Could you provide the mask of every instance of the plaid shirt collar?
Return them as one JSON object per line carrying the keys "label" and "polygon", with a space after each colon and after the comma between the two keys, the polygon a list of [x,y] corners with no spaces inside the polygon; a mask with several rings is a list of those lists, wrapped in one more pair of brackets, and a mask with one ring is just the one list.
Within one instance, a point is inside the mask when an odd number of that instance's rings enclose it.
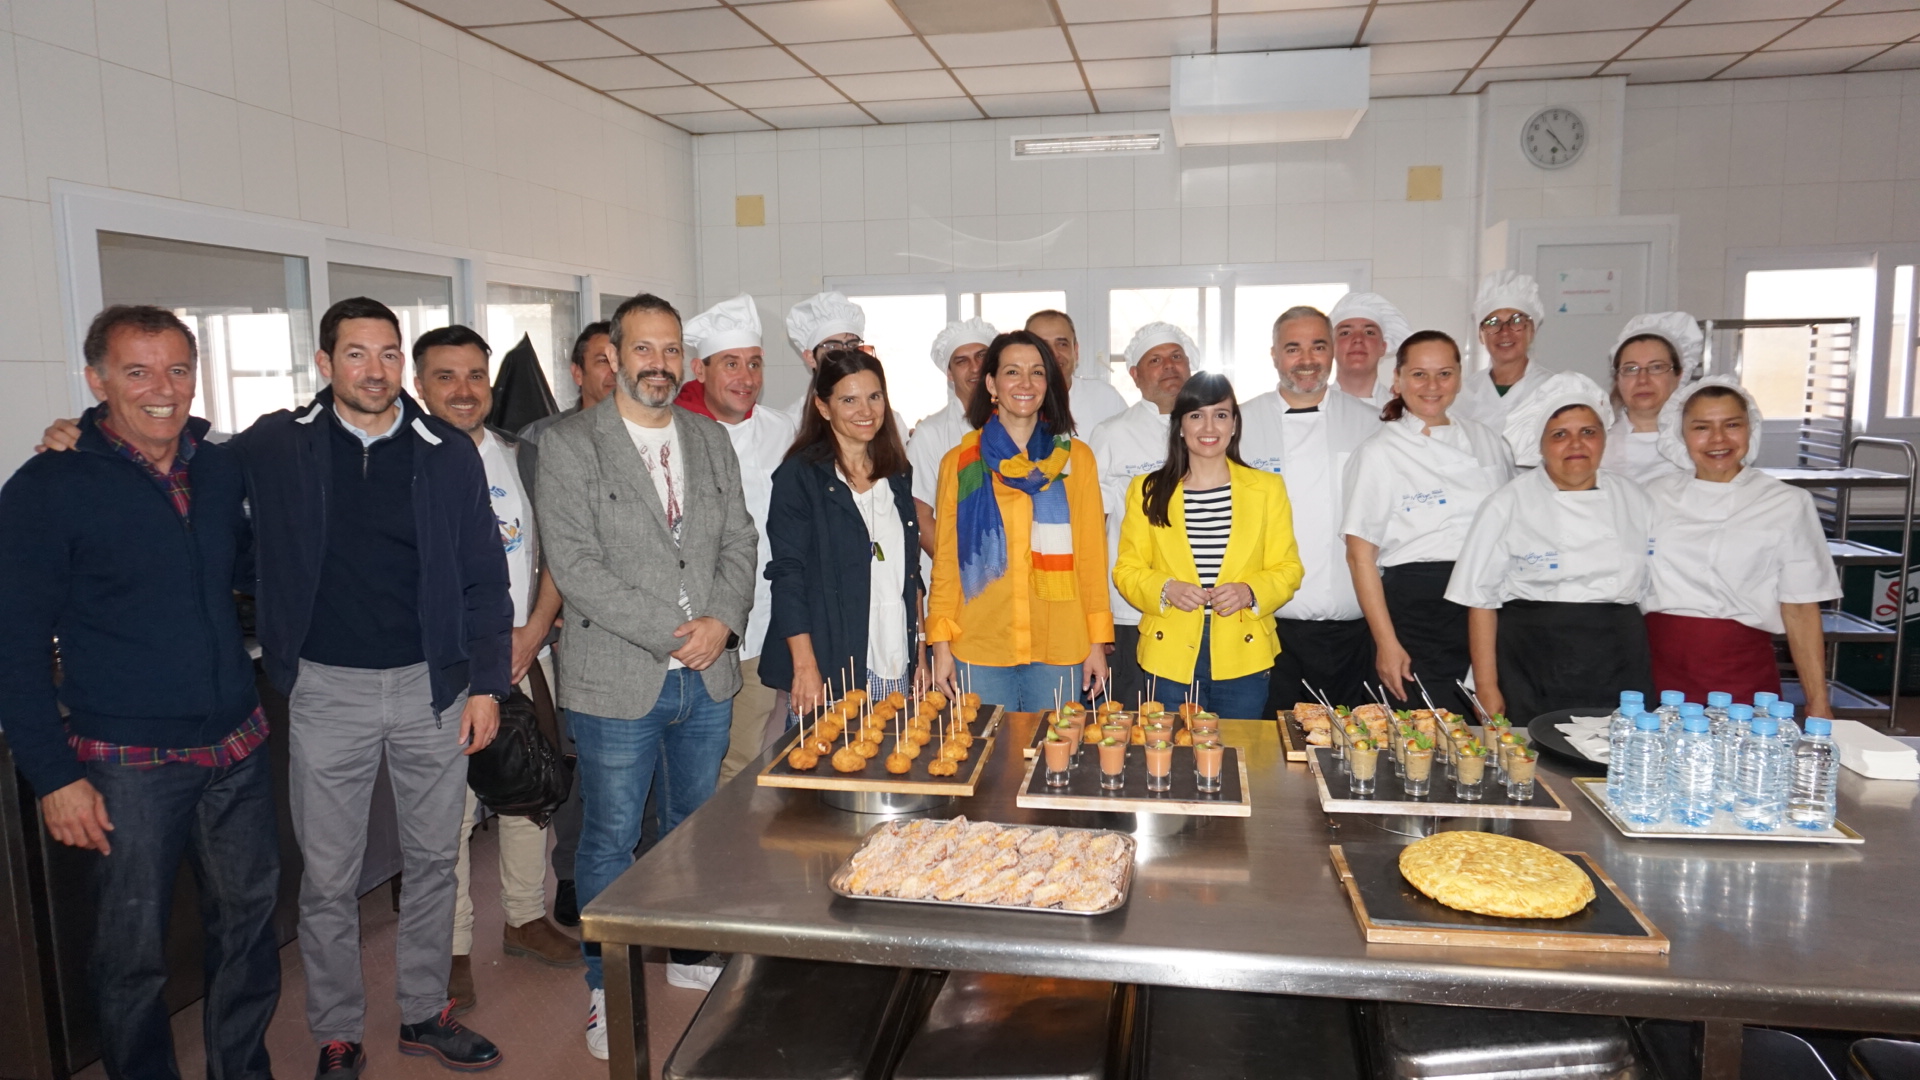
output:
{"label": "plaid shirt collar", "polygon": [[156,468],[146,456],[111,428],[106,421],[106,407],[103,403],[95,419],[96,427],[106,444],[123,458],[140,466],[155,482],[168,497],[181,518],[188,517],[191,504],[190,463],[199,441],[188,428],[181,431],[179,447],[168,470],[163,472]]}

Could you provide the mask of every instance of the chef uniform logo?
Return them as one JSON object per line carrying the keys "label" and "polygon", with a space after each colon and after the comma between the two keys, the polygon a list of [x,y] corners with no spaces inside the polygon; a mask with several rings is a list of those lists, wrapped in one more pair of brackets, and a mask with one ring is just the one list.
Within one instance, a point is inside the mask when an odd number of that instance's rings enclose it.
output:
{"label": "chef uniform logo", "polygon": [[1543,566],[1549,570],[1557,570],[1559,555],[1558,551],[1547,551],[1545,552],[1531,552],[1518,556],[1518,561],[1533,569],[1537,569]]}
{"label": "chef uniform logo", "polygon": [[1445,488],[1437,488],[1433,490],[1401,495],[1401,511],[1410,513],[1417,508],[1427,508],[1447,505]]}

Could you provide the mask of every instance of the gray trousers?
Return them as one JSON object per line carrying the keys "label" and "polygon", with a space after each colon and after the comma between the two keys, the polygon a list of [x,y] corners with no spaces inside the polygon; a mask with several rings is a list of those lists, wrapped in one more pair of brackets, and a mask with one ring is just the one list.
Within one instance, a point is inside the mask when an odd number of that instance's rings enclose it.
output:
{"label": "gray trousers", "polygon": [[300,894],[299,940],[306,981],[308,1022],[315,1042],[364,1041],[365,990],[361,966],[357,887],[366,845],[369,805],[383,755],[392,782],[403,864],[396,965],[399,1012],[403,1023],[419,1023],[434,1017],[446,1004],[456,890],[456,864],[468,769],[458,735],[464,695],[438,716],[433,712],[427,665],[382,670],[343,668],[303,661],[290,700],[290,801],[295,832],[305,865]]}

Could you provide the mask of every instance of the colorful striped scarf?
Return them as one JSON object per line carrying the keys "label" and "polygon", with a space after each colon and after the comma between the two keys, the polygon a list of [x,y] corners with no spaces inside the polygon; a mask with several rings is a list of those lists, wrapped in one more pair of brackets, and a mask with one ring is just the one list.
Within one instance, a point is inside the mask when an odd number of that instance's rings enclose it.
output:
{"label": "colorful striped scarf", "polygon": [[1024,450],[1016,444],[994,413],[979,431],[966,433],[960,442],[956,525],[963,596],[969,602],[1007,571],[1008,555],[1005,528],[991,484],[991,474],[998,474],[1003,483],[1028,495],[1033,509],[1030,536],[1034,596],[1047,601],[1073,600],[1077,597],[1070,512],[1064,481],[1072,439],[1066,435],[1054,435],[1043,421],[1037,424]]}

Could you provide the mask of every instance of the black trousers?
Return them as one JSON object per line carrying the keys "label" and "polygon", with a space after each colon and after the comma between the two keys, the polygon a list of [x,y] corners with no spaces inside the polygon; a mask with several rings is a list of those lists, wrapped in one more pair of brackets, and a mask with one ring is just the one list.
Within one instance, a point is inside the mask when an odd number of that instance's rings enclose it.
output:
{"label": "black trousers", "polygon": [[1146,677],[1138,659],[1139,627],[1115,624],[1114,650],[1108,657],[1110,697],[1131,710],[1146,696]]}
{"label": "black trousers", "polygon": [[1567,708],[1615,706],[1621,690],[1638,690],[1651,698],[1654,688],[1645,620],[1635,604],[1571,603],[1512,600],[1499,609],[1497,640],[1498,681],[1510,720],[1518,727],[1545,713]]}
{"label": "black trousers", "polygon": [[[1465,679],[1470,669],[1467,608],[1443,598],[1454,565],[1453,561],[1408,563],[1381,570],[1386,602],[1399,643],[1411,656],[1411,666],[1436,706],[1472,717],[1471,707],[1454,682]],[[1393,703],[1399,708],[1424,708],[1418,686],[1407,685],[1404,699]]]}
{"label": "black trousers", "polygon": [[1302,682],[1321,692],[1335,705],[1357,706],[1372,701],[1363,684],[1374,679],[1375,648],[1366,620],[1276,620],[1281,644],[1270,678],[1267,716],[1291,708],[1297,702],[1317,701]]}

